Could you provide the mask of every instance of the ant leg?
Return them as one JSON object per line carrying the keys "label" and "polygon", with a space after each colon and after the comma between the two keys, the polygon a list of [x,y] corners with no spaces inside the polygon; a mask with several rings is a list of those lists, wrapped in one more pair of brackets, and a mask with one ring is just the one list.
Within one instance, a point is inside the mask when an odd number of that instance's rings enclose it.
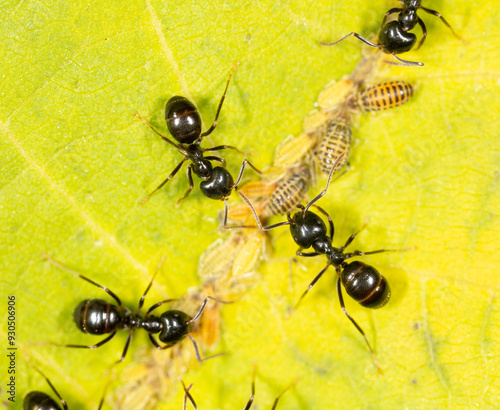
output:
{"label": "ant leg", "polygon": [[111,335],[100,342],[96,344],[91,346],[85,345],[75,345],[71,344],[63,345],[56,345],[58,346],[70,348],[77,348],[92,349],[96,349],[109,341],[115,336],[117,332],[115,330]]}
{"label": "ant leg", "polygon": [[297,256],[306,257],[314,257],[320,255],[320,253],[316,252],[301,252],[301,251],[300,247],[299,250],[295,252]]}
{"label": "ant leg", "polygon": [[140,205],[144,205],[151,197],[151,196],[159,190],[171,179],[172,179],[181,168],[186,160],[188,160],[188,157],[184,157],[182,161],[178,164],[168,177],[154,190],[148,195],[140,202]]}
{"label": "ant leg", "polygon": [[194,400],[194,399],[189,392],[190,389],[192,388],[193,384],[190,384],[187,388],[185,385],[182,379],[181,382],[183,386],[185,392],[183,406],[183,410],[187,410],[187,402],[188,398],[190,402],[191,403],[195,410],[198,410],[197,406]]}
{"label": "ant leg", "polygon": [[418,45],[415,49],[416,50],[420,49],[424,42],[427,36],[427,32],[425,24],[419,17],[418,19],[418,23],[421,27],[423,32],[423,36]]}
{"label": "ant leg", "polygon": [[343,247],[339,248],[340,252],[342,252],[351,244],[358,234],[366,228],[367,224],[365,223],[360,229],[349,237]]}
{"label": "ant leg", "polygon": [[[264,231],[273,229],[277,227],[291,224],[291,220],[282,222],[267,226],[263,226],[261,221],[255,209],[248,198],[241,192],[237,191],[241,197],[247,204],[250,208],[252,212],[257,223],[259,229],[264,230]],[[226,201],[224,198],[225,206],[224,224],[223,228],[225,229],[250,228],[256,228],[255,226],[249,225],[244,225],[228,226],[227,224],[228,210],[228,206]]]}
{"label": "ant leg", "polygon": [[159,271],[165,260],[165,257],[162,257],[159,262],[153,275],[150,282],[147,287],[139,302],[138,307],[136,314],[138,314],[143,306],[145,299],[145,298],[151,287],[156,276]]}
{"label": "ant leg", "polygon": [[154,334],[148,334],[149,337],[153,345],[159,350],[165,350],[173,346],[172,344],[168,344],[163,346],[159,345],[159,344],[156,339],[153,335]]}
{"label": "ant leg", "polygon": [[255,394],[255,382],[256,370],[256,366],[254,365],[251,388],[251,394],[247,403],[244,408],[244,410],[249,410],[251,407],[253,403]]}
{"label": "ant leg", "polygon": [[239,183],[241,180],[245,167],[247,164],[254,169],[254,171],[261,175],[263,173],[254,166],[246,159],[242,161],[242,163],[238,177],[236,181],[233,185],[232,188],[236,188]]}
{"label": "ant leg", "polygon": [[172,141],[168,138],[159,133],[151,124],[142,117],[136,113],[136,114],[133,115],[143,122],[158,135],[164,140],[176,148],[180,151],[184,153],[184,151],[181,146],[178,145]]}
{"label": "ant leg", "polygon": [[[241,228],[242,229],[253,229],[257,228],[257,226],[251,225],[236,225],[230,226],[227,224],[228,220],[229,207],[227,201],[224,197],[223,202],[224,200],[224,213],[222,230],[237,229]],[[258,221],[259,224],[261,219],[257,219],[258,217],[252,205],[250,203],[250,206],[253,212],[255,217]],[[239,191],[238,194],[242,195]]]}
{"label": "ant leg", "polygon": [[337,272],[339,276],[337,280],[337,287],[338,293],[341,309],[358,330],[363,336],[368,347],[370,351],[375,365],[377,369],[380,374],[382,373],[377,361],[376,356],[363,330],[350,315],[347,311],[345,307],[344,301],[342,295],[341,289],[340,272],[340,268],[337,268]]}
{"label": "ant leg", "polygon": [[35,366],[33,364],[33,366],[38,373],[44,378],[51,388],[55,394],[56,394],[64,408],[66,410],[68,409],[66,401],[64,400],[53,385],[50,381],[41,370],[40,370]]}
{"label": "ant leg", "polygon": [[118,296],[113,292],[107,288],[102,286],[88,278],[69,268],[63,265],[59,262],[55,260],[45,253],[41,255],[49,262],[60,269],[68,272],[74,275],[79,277],[84,280],[101,289],[107,293],[112,297],[113,297],[120,307],[122,307],[122,304]]}
{"label": "ant leg", "polygon": [[341,153],[336,160],[334,164],[333,164],[328,177],[327,183],[324,190],[322,191],[307,204],[303,211],[303,212],[304,217],[306,213],[311,206],[321,198],[325,195],[329,187],[333,173],[335,172],[344,156],[345,156],[345,153]]}
{"label": "ant leg", "polygon": [[175,298],[171,299],[167,299],[157,303],[151,306],[146,313],[145,317],[148,317],[150,313],[159,307],[166,303],[174,302],[175,301],[179,300],[178,298]]}
{"label": "ant leg", "polygon": [[299,381],[300,377],[296,379],[291,383],[278,395],[273,403],[271,410],[275,410],[279,400],[285,392],[295,385],[298,381]]}
{"label": "ant leg", "polygon": [[202,363],[203,362],[214,358],[220,356],[227,354],[225,353],[219,353],[202,359],[200,355],[199,350],[197,344],[194,339],[190,334],[186,335],[189,337],[193,344],[195,350],[195,354],[198,361],[198,362]]}
{"label": "ant leg", "polygon": [[219,103],[219,104],[214,121],[212,125],[206,132],[202,133],[198,139],[199,140],[200,140],[204,137],[209,135],[215,128],[217,124],[217,122],[221,109],[222,106],[225,99],[225,96],[228,89],[229,84],[234,72],[239,65],[238,61],[233,68],[228,79],[224,92]]}
{"label": "ant leg", "polygon": [[299,305],[303,299],[310,290],[318,281],[326,271],[330,265],[330,263],[328,263],[317,275],[309,285],[306,290],[302,295],[299,300],[296,304],[292,311],[297,309]]}
{"label": "ant leg", "polygon": [[221,162],[224,168],[226,167],[226,160],[223,158],[215,156],[208,156],[204,158],[212,161],[217,161]]}
{"label": "ant leg", "polygon": [[252,153],[246,152],[244,152],[233,146],[227,145],[220,145],[222,146],[210,147],[212,148],[203,149],[202,152],[213,151],[215,151],[227,149],[231,149],[236,151],[239,153],[246,155],[252,155]]}
{"label": "ant leg", "polygon": [[335,45],[346,39],[347,37],[352,36],[356,37],[357,38],[364,43],[372,47],[377,48],[382,48],[382,45],[376,44],[373,43],[363,37],[357,33],[353,32],[351,32],[338,40],[334,42],[320,42],[321,45],[326,46],[330,46]]}
{"label": "ant leg", "polygon": [[398,60],[400,63],[393,62],[389,61],[383,61],[386,63],[391,65],[402,66],[424,66],[424,63],[420,62],[416,62],[402,59],[399,57],[394,53],[389,53],[392,54],[394,58]]}
{"label": "ant leg", "polygon": [[178,208],[181,201],[185,199],[190,193],[193,190],[194,186],[192,175],[192,169],[194,165],[194,163],[192,163],[188,166],[187,171],[187,176],[189,184],[189,188],[188,189],[185,193],[176,203],[176,208]]}
{"label": "ant leg", "polygon": [[320,207],[316,205],[314,205],[320,212],[328,218],[330,229],[330,238],[333,242],[334,232],[334,225],[332,220],[330,216],[325,210]]}
{"label": "ant leg", "polygon": [[131,340],[133,334],[135,330],[136,329],[134,329],[130,331],[121,357],[116,363],[116,364],[121,363],[124,359],[127,353]]}
{"label": "ant leg", "polygon": [[213,300],[220,303],[225,304],[231,304],[235,302],[233,302],[223,301],[219,299],[215,298],[211,296],[207,296],[203,301],[199,310],[195,316],[192,319],[187,322],[187,324],[191,324],[197,320],[198,320],[206,306],[206,305],[209,300]]}
{"label": "ant leg", "polygon": [[465,43],[467,43],[466,41],[456,34],[456,33],[449,23],[448,23],[440,13],[434,10],[426,8],[422,6],[419,7],[426,12],[435,16],[441,19],[441,20],[452,32],[454,34],[456,38]]}
{"label": "ant leg", "polygon": [[393,8],[391,9],[385,13],[384,19],[383,19],[380,30],[384,27],[386,23],[388,18],[391,14],[398,13],[403,11],[403,8]]}

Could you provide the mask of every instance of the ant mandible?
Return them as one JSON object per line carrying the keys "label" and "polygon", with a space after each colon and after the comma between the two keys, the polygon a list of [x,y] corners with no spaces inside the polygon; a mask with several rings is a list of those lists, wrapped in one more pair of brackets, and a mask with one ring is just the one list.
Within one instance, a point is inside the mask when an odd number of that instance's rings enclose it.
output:
{"label": "ant mandible", "polygon": [[[74,271],[53,259],[48,254],[43,254],[44,258],[56,267],[73,274],[99,288],[108,294],[117,302],[118,306],[101,299],[87,299],[81,302],[74,310],[74,320],[78,328],[85,333],[95,335],[112,334],[93,346],[68,344],[62,347],[96,349],[111,340],[119,330],[126,329],[130,330],[122,355],[118,362],[124,361],[133,333],[138,329],[145,329],[152,343],[157,349],[162,350],[169,348],[181,341],[187,336],[193,343],[197,360],[202,362],[220,355],[218,354],[202,359],[196,342],[190,334],[193,323],[200,318],[208,301],[213,300],[220,303],[227,304],[233,303],[220,300],[210,296],[205,297],[194,318],[179,310],[168,310],[159,316],[150,315],[152,312],[164,304],[174,302],[179,299],[166,299],[151,306],[143,317],[140,312],[146,296],[163,261],[161,261],[139,302],[136,312],[132,313],[122,305],[121,301],[117,295],[109,289]],[[159,333],[159,341],[166,344],[161,346],[154,335]]]}
{"label": "ant mandible", "polygon": [[216,127],[218,119],[231,78],[239,63],[237,63],[232,69],[223,94],[219,103],[213,125],[206,131],[201,134],[201,119],[197,109],[187,98],[180,96],[174,96],[167,102],[165,110],[165,117],[168,129],[171,134],[179,144],[162,135],[150,124],[143,118],[137,114],[134,115],[141,120],[165,141],[176,148],[184,157],[167,178],[154,190],[141,201],[141,205],[148,201],[153,194],[159,190],[171,179],[176,175],[186,161],[190,160],[192,163],[188,166],[187,175],[190,186],[184,195],[177,201],[177,205],[188,196],[194,187],[192,171],[201,179],[200,188],[204,195],[212,199],[224,200],[227,209],[227,203],[226,199],[237,186],[241,179],[246,165],[251,166],[258,174],[262,173],[246,159],[242,163],[238,177],[235,183],[231,174],[223,167],[212,165],[211,161],[219,161],[225,166],[225,160],[217,156],[204,156],[204,152],[232,149],[242,153],[237,148],[229,145],[224,145],[208,148],[201,148],[200,145],[203,138],[211,134]]}
{"label": "ant mandible", "polygon": [[[376,367],[381,372],[374,352],[363,330],[346,310],[342,294],[342,284],[349,296],[365,307],[372,308],[380,308],[387,304],[391,295],[390,287],[386,279],[374,267],[359,261],[345,262],[349,259],[358,256],[368,255],[391,251],[383,249],[368,252],[356,251],[345,253],[345,249],[353,242],[359,231],[351,235],[342,247],[337,248],[332,245],[334,233],[334,225],[332,219],[326,211],[314,204],[326,194],[333,174],[341,163],[345,154],[343,152],[337,159],[330,172],[325,189],[310,201],[306,206],[298,205],[299,210],[291,216],[291,212],[287,212],[287,221],[267,226],[263,226],[251,203],[245,195],[239,192],[240,195],[250,207],[260,229],[269,230],[282,226],[289,225],[292,238],[299,247],[296,255],[304,257],[312,257],[324,254],[327,258],[327,264],[316,276],[301,296],[294,309],[296,309],[304,297],[319,280],[330,266],[334,267],[338,276],[337,283],[337,290],[342,310],[357,329],[362,334],[371,353]],[[330,235],[327,234],[327,227],[322,218],[308,209],[313,205],[328,219],[330,230]],[[306,249],[313,247],[314,252],[302,252]],[[251,226],[231,226],[230,228],[247,227]]]}
{"label": "ant mandible", "polygon": [[[399,0],[404,6],[400,8],[393,8],[386,12],[381,27],[378,38],[379,44],[374,44],[359,34],[354,32],[349,33],[337,41],[329,43],[321,42],[322,45],[329,46],[337,44],[350,36],[354,36],[366,44],[372,47],[379,48],[383,51],[394,56],[402,65],[415,66],[423,66],[423,63],[404,60],[395,55],[407,52],[412,49],[416,42],[417,38],[415,34],[409,33],[418,23],[421,27],[423,32],[423,36],[416,49],[417,51],[423,44],[427,35],[426,27],[423,21],[417,14],[418,8],[439,18],[452,32],[459,40],[465,41],[458,36],[450,25],[439,12],[426,8],[421,5],[421,0]],[[398,19],[390,22],[386,24],[389,15],[399,13]]]}

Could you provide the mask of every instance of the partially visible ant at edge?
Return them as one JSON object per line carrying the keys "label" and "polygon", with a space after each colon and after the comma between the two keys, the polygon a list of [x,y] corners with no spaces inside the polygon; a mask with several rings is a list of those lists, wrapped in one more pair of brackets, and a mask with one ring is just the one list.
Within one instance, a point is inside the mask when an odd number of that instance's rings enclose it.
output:
{"label": "partially visible ant at edge", "polygon": [[[410,51],[414,46],[417,40],[417,36],[409,31],[419,24],[423,32],[423,36],[415,50],[418,50],[423,44],[427,36],[427,30],[424,22],[417,14],[418,8],[439,18],[452,32],[456,38],[465,43],[465,40],[458,36],[450,25],[439,12],[422,6],[420,0],[398,0],[404,5],[399,8],[392,8],[386,12],[382,22],[378,37],[378,44],[373,43],[356,32],[352,32],[333,42],[320,42],[321,45],[328,46],[336,45],[352,35],[367,45],[379,49],[388,54],[392,54],[400,63],[388,62],[389,64],[407,66],[423,66],[423,62],[408,61],[400,58],[395,54],[401,54]],[[386,23],[389,16],[396,13],[399,13],[397,20]]]}

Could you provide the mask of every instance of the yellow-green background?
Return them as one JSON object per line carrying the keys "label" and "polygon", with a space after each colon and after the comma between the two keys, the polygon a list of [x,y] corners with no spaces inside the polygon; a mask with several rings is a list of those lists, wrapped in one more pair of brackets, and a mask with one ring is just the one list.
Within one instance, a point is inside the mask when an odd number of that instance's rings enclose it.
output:
{"label": "yellow-green background", "polygon": [[[95,408],[102,392],[103,370],[119,357],[126,335],[93,352],[32,344],[36,342],[94,343],[96,338],[81,334],[72,323],[72,308],[85,297],[103,297],[99,290],[41,260],[44,251],[116,291],[129,306],[135,306],[160,257],[166,254],[167,264],[147,299],[147,305],[167,296],[182,296],[188,287],[197,285],[197,261],[203,250],[218,237],[216,217],[222,203],[204,198],[197,188],[178,210],[173,204],[187,186],[184,171],[143,208],[136,203],[172,170],[181,157],[133,116],[137,111],[164,132],[163,107],[170,96],[181,93],[195,102],[207,127],[211,122],[231,66],[240,61],[212,140],[216,144],[231,144],[253,153],[252,162],[261,167],[270,164],[275,147],[290,134],[298,134],[321,89],[329,82],[351,72],[360,58],[361,44],[353,38],[329,49],[318,45],[354,30],[368,36],[376,30],[386,10],[400,3],[391,1],[266,1],[235,5],[225,1],[41,1],[4,1],[0,6],[0,93],[0,178],[1,315],[0,346],[6,346],[6,294],[17,296],[17,341],[49,376],[73,409]],[[257,408],[269,408],[274,397],[297,375],[303,378],[280,402],[280,409],[374,408],[495,408],[499,395],[499,206],[500,154],[499,145],[499,13],[495,1],[426,1],[426,6],[439,10],[469,43],[463,46],[437,18],[421,13],[430,33],[424,47],[403,57],[425,62],[425,68],[390,68],[385,78],[407,80],[419,86],[413,100],[401,108],[360,118],[351,159],[352,171],[332,187],[320,204],[334,216],[338,244],[369,219],[369,224],[354,245],[360,249],[416,247],[412,252],[380,254],[364,259],[385,273],[393,289],[392,303],[378,311],[367,311],[348,299],[347,306],[374,344],[384,375],[377,375],[362,338],[339,309],[332,273],[325,277],[289,321],[283,315],[324,263],[324,258],[303,261],[308,273],[297,271],[292,294],[288,287],[288,260],[296,248],[286,233],[274,242],[275,254],[260,270],[263,281],[239,303],[223,308],[224,326],[221,342],[214,350],[227,350],[231,355],[207,362],[187,375],[200,409],[243,408],[248,396],[253,362],[258,363]],[[18,404],[28,390],[49,388],[21,357],[17,363]],[[135,334],[127,364],[138,346],[150,343],[143,331]],[[180,409],[182,393],[179,388],[161,408]],[[1,400],[5,400],[6,350],[1,351]],[[230,170],[235,173],[242,156],[226,152]]]}

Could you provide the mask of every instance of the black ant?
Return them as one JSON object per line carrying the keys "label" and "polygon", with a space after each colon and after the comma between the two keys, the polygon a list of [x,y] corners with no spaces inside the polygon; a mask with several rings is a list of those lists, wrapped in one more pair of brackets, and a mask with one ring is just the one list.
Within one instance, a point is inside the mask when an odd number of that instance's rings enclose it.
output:
{"label": "black ant", "polygon": [[[409,33],[418,23],[421,27],[423,32],[423,36],[416,49],[417,51],[423,44],[427,35],[426,27],[423,21],[417,14],[418,8],[439,18],[452,32],[459,40],[463,41],[439,12],[426,8],[421,5],[421,0],[399,0],[404,6],[400,8],[393,8],[386,12],[385,16],[382,23],[378,38],[378,44],[374,44],[359,34],[354,32],[349,33],[337,41],[329,43],[319,43],[326,46],[335,45],[350,36],[354,36],[366,44],[372,47],[379,48],[386,53],[391,54],[404,65],[417,66],[423,66],[423,63],[404,60],[395,55],[407,52],[412,49],[416,42],[417,38],[415,34]],[[390,22],[386,24],[389,15],[399,13],[398,19]]]}
{"label": "black ant", "polygon": [[[32,391],[25,396],[23,403],[23,410],[61,410],[61,408],[57,402],[53,398],[47,394],[43,392],[37,391]],[[46,381],[58,398],[63,408],[67,410],[68,408],[66,401],[62,397],[47,377],[43,373],[42,371],[35,367],[34,367],[41,375]],[[104,401],[104,394],[99,404],[98,409],[99,410],[101,409]]]}
{"label": "black ant", "polygon": [[[191,387],[192,389],[193,383],[186,387],[183,381],[181,380],[185,392],[183,406],[183,410],[187,410],[187,400],[189,400],[194,409],[198,410],[198,408],[190,392]],[[254,399],[255,393],[255,374],[256,372],[254,367],[251,389],[251,394],[243,410],[248,410],[252,407]],[[289,385],[278,395],[273,403],[271,410],[275,410],[280,399],[283,394],[295,384],[298,382],[299,378],[298,378]]]}
{"label": "black ant", "polygon": [[[342,247],[337,248],[332,245],[334,233],[334,224],[327,212],[315,204],[327,192],[332,176],[342,161],[345,154],[343,152],[337,159],[330,172],[325,189],[310,201],[306,206],[298,205],[299,210],[291,216],[291,210],[287,214],[287,221],[267,226],[263,226],[251,203],[245,195],[239,192],[240,196],[245,200],[250,207],[260,229],[269,230],[282,226],[289,225],[291,234],[299,249],[296,254],[303,257],[312,257],[324,254],[327,258],[327,264],[316,276],[301,296],[294,309],[296,309],[304,297],[323,275],[330,265],[334,267],[338,276],[337,288],[341,309],[363,336],[374,360],[376,367],[380,371],[374,352],[363,330],[350,315],[345,308],[341,287],[343,285],[348,295],[365,307],[372,308],[380,308],[387,304],[391,295],[390,287],[386,279],[375,268],[360,261],[346,262],[346,260],[357,256],[376,254],[391,251],[383,249],[367,252],[356,251],[348,253],[343,252],[351,244],[359,232],[357,232],[350,236]],[[328,219],[330,230],[330,235],[327,234],[327,227],[322,218],[308,209],[313,205]],[[313,248],[314,252],[303,252],[303,249]],[[251,226],[235,226],[227,228],[249,227]]]}
{"label": "black ant", "polygon": [[[23,403],[23,410],[61,410],[60,406],[52,397],[47,394],[43,392],[37,391],[32,391],[25,396]],[[66,401],[62,397],[55,388],[48,378],[40,371],[36,369],[42,376],[46,381],[57,396],[64,409],[67,410],[68,408]],[[102,400],[99,408],[100,409],[102,404]]]}
{"label": "black ant", "polygon": [[141,120],[165,141],[179,150],[184,157],[167,178],[153,191],[142,200],[141,204],[145,203],[153,194],[159,190],[171,179],[176,175],[186,161],[192,161],[187,170],[187,175],[190,186],[182,198],[177,201],[177,205],[188,196],[194,187],[192,172],[203,180],[200,184],[200,188],[204,195],[212,199],[223,200],[227,206],[226,198],[231,194],[233,188],[237,188],[247,164],[260,174],[261,172],[246,159],[242,163],[238,177],[235,183],[231,174],[223,167],[212,165],[211,161],[219,161],[225,166],[226,160],[217,156],[204,156],[204,152],[232,149],[242,153],[236,148],[229,145],[224,145],[208,148],[200,148],[202,139],[212,133],[216,126],[220,111],[232,76],[238,65],[237,63],[231,72],[219,104],[213,124],[207,131],[201,134],[201,119],[197,109],[187,98],[180,96],[174,96],[167,102],[165,110],[165,117],[168,129],[171,134],[179,143],[179,145],[161,134],[143,118],[137,114],[134,115]]}
{"label": "black ant", "polygon": [[[143,317],[140,312],[146,296],[160,267],[159,265],[140,300],[135,313],[124,307],[116,294],[107,288],[102,286],[88,278],[70,269],[53,259],[45,253],[44,258],[57,267],[75,275],[101,289],[109,295],[117,302],[118,306],[114,305],[103,299],[87,299],[81,302],[74,310],[74,320],[78,328],[85,333],[95,335],[112,334],[93,346],[68,344],[62,347],[96,349],[111,340],[119,330],[126,329],[130,330],[122,355],[118,363],[124,360],[133,334],[138,329],[145,329],[152,343],[157,349],[162,350],[169,348],[181,341],[187,336],[193,343],[197,360],[202,362],[220,355],[220,354],[201,359],[197,345],[190,333],[193,323],[201,317],[207,303],[210,299],[220,303],[226,304],[233,303],[222,301],[210,296],[205,297],[194,318],[179,310],[168,310],[158,317],[150,314],[164,304],[174,302],[179,299],[166,299],[151,306]],[[159,333],[158,339],[166,345],[161,346],[153,334]]]}

